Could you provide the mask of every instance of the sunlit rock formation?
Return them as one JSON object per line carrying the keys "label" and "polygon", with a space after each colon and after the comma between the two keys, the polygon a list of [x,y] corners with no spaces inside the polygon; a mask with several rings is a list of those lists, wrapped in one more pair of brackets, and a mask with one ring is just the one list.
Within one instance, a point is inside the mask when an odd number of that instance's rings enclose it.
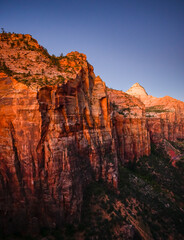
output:
{"label": "sunlit rock formation", "polygon": [[145,100],[143,99],[146,99],[148,95],[144,88],[138,83],[135,83],[130,89],[125,92],[128,94],[134,96],[143,101]]}
{"label": "sunlit rock formation", "polygon": [[144,88],[137,83],[126,93],[107,88],[99,76],[95,76],[93,68],[88,62],[85,55],[77,52],[72,52],[63,57],[52,56],[29,35],[2,33],[0,37],[0,213],[0,225],[5,234],[18,231],[38,232],[41,227],[53,228],[68,223],[80,221],[84,190],[91,181],[103,180],[112,188],[118,191],[118,165],[134,162],[142,156],[150,154],[151,142],[158,143],[165,139],[174,141],[178,138],[184,138],[184,126],[183,117],[184,103],[168,97],[158,99],[148,96]]}
{"label": "sunlit rock formation", "polygon": [[135,84],[126,92],[129,94],[139,98],[144,104],[145,105],[145,109],[147,121],[148,129],[150,133],[151,139],[154,143],[160,143],[165,139],[172,141],[175,141],[180,138],[184,138],[184,103],[171,97],[167,96],[161,98],[157,98],[146,94],[146,93],[143,87],[142,88],[139,84]]}

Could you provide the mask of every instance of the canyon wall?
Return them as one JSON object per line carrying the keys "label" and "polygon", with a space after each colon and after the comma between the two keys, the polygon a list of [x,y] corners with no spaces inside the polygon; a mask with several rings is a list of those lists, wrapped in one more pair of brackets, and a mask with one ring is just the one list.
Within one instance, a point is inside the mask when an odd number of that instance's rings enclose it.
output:
{"label": "canyon wall", "polygon": [[1,211],[2,215],[1,222],[1,226],[6,225],[7,232],[11,232],[11,226],[16,226],[17,231],[24,226],[28,225],[32,228],[35,225],[39,226],[39,223],[44,226],[60,225],[65,221],[71,222],[72,221],[80,220],[80,214],[84,188],[92,179],[98,180],[102,178],[117,189],[118,172],[117,165],[117,153],[112,130],[112,121],[110,115],[110,108],[105,85],[100,78],[94,76],[91,65],[87,65],[87,68],[73,80],[71,80],[61,86],[46,86],[37,91],[33,90],[2,73],[0,76],[0,129],[1,133],[0,146],[1,151],[0,160],[0,180]]}
{"label": "canyon wall", "polygon": [[108,89],[108,96],[112,106],[113,110],[113,122],[117,137],[116,146],[118,153],[119,160],[122,164],[135,161],[142,156],[150,154],[150,136],[149,132],[147,128],[147,124],[145,116],[145,107],[143,103],[138,99],[123,92],[111,89]]}
{"label": "canyon wall", "polygon": [[168,97],[158,98],[148,97],[148,99],[144,101],[147,111],[147,116],[148,128],[150,132],[151,138],[154,143],[161,143],[163,139],[165,139],[171,141],[175,141],[178,139],[184,139],[184,103],[178,100]]}
{"label": "canyon wall", "polygon": [[180,138],[180,139],[184,139],[184,102],[175,99],[171,97],[167,96],[160,98],[154,97],[147,94],[145,90],[140,84],[136,83],[126,92],[131,96],[138,97],[136,98],[140,99],[145,106],[145,115],[147,119],[147,127],[150,133],[151,138],[152,142],[156,144],[160,144],[164,139],[171,141],[175,141]]}
{"label": "canyon wall", "polygon": [[[118,189],[118,165],[135,161],[142,156],[150,154],[150,140],[157,144],[164,138],[171,140],[184,137],[183,106],[181,102],[178,106],[177,111],[173,113],[170,107],[164,114],[158,113],[150,116],[152,109],[136,97],[120,91],[109,89],[100,78],[95,76],[92,66],[88,63],[85,55],[77,52],[73,52],[64,57],[51,57],[44,48],[40,46],[30,35],[12,34],[4,34],[0,39],[0,155],[0,222],[1,230],[8,233],[27,230],[33,233],[46,226],[52,228],[68,223],[80,221],[84,190],[91,181],[102,179],[115,189]],[[148,95],[144,90],[144,97]]]}

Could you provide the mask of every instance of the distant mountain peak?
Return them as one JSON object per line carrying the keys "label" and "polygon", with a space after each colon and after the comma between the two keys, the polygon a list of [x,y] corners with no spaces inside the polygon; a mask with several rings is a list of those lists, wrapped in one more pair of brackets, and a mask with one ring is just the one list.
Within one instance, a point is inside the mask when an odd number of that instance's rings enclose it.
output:
{"label": "distant mountain peak", "polygon": [[133,84],[133,85],[130,89],[126,91],[127,94],[132,95],[140,99],[141,100],[145,99],[148,95],[145,89],[137,82],[138,83]]}
{"label": "distant mountain peak", "polygon": [[133,83],[132,87],[142,87],[138,82],[134,84]]}

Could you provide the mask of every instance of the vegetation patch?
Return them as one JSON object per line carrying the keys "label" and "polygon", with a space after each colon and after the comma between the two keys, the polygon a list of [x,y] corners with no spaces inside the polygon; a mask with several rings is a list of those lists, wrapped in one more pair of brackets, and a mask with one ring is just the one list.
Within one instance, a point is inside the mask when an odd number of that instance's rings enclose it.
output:
{"label": "vegetation patch", "polygon": [[[182,209],[183,205],[184,195],[183,178],[184,166],[183,162],[179,162],[179,168],[174,168],[169,161],[167,156],[162,149],[158,149],[152,144],[151,156],[145,156],[136,161],[130,163],[126,166],[119,166],[119,187],[117,192],[103,181],[93,182],[88,185],[84,193],[83,199],[82,214],[80,223],[71,224],[67,224],[61,229],[42,229],[38,237],[32,238],[20,237],[16,239],[33,239],[37,240],[46,237],[52,236],[52,239],[65,239],[63,240],[74,239],[92,240],[95,239],[137,239],[168,239],[172,236],[172,239],[183,239],[184,233],[183,224],[184,226],[184,214]],[[133,233],[132,238],[127,238],[127,233],[126,228],[130,228]]]}
{"label": "vegetation patch", "polygon": [[9,76],[12,76],[13,75],[13,71],[11,71],[9,67],[6,65],[4,61],[0,60],[0,72],[3,72]]}
{"label": "vegetation patch", "polygon": [[165,108],[161,105],[158,105],[154,106],[148,107],[145,109],[146,113],[148,113],[152,112],[157,113],[170,112],[168,109],[163,109]]}

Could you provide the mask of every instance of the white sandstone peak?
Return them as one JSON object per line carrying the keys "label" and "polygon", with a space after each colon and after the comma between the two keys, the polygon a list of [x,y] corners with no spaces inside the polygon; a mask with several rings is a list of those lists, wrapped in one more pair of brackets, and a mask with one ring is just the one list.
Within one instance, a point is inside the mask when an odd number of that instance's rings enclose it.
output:
{"label": "white sandstone peak", "polygon": [[140,99],[141,100],[145,100],[143,99],[147,98],[148,95],[144,88],[145,87],[142,87],[139,83],[135,83],[128,91],[126,91],[127,94],[132,95]]}

